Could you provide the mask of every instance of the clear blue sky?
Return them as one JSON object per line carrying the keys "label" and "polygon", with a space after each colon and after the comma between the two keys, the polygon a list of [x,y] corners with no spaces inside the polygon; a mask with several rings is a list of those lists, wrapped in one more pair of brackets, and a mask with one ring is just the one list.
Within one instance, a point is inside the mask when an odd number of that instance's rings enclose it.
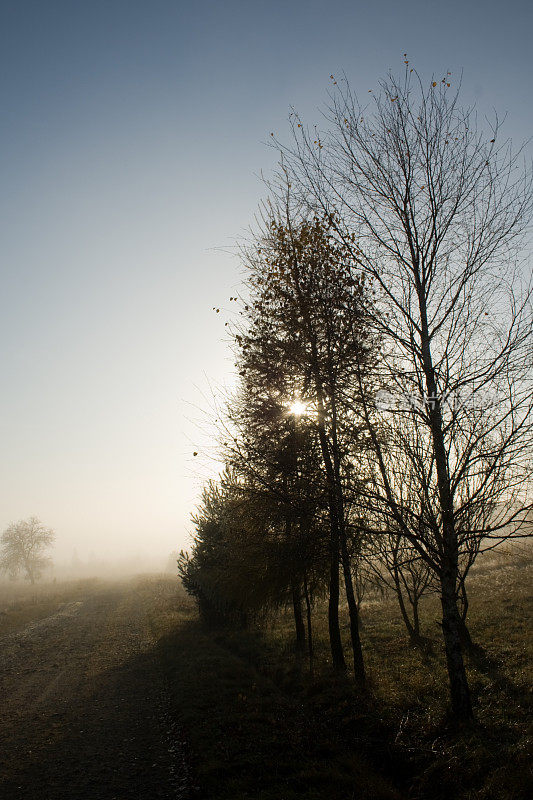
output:
{"label": "clear blue sky", "polygon": [[57,530],[59,555],[69,557],[75,545],[79,555],[151,552],[163,555],[186,544],[190,517],[205,465],[206,443],[189,418],[198,418],[210,385],[231,380],[232,361],[223,340],[228,298],[238,290],[239,270],[236,259],[226,252],[250,224],[263,189],[257,174],[272,167],[273,153],[264,145],[272,130],[283,139],[289,105],[294,104],[310,122],[318,119],[331,74],[344,70],[355,90],[366,93],[389,68],[400,70],[404,51],[422,74],[463,71],[464,101],[476,101],[481,113],[508,113],[507,132],[519,142],[533,133],[531,97],[533,6],[524,0],[452,2],[271,2],[87,1],[3,2],[0,23],[1,98],[0,375],[0,530],[12,520],[35,514]]}

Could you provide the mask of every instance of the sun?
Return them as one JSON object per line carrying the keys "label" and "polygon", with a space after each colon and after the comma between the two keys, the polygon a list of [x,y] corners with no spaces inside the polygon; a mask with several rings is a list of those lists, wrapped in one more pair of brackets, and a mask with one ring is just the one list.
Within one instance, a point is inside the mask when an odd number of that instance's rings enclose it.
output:
{"label": "sun", "polygon": [[289,413],[294,416],[301,416],[305,414],[307,410],[307,405],[299,400],[293,400],[289,405]]}

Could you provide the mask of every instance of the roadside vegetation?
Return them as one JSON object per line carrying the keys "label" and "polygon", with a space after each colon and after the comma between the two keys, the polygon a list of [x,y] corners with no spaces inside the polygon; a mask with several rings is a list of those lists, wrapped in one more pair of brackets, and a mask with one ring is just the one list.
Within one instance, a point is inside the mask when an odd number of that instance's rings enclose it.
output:
{"label": "roadside vegetation", "polygon": [[[174,703],[174,712],[187,741],[197,796],[218,800],[290,800],[294,798],[410,798],[414,800],[525,800],[530,797],[532,734],[530,716],[533,645],[529,633],[532,616],[531,580],[533,576],[532,552],[529,548],[485,557],[474,570],[471,582],[470,630],[478,649],[466,657],[467,673],[476,710],[476,724],[465,729],[454,726],[447,715],[446,665],[439,625],[439,603],[436,597],[425,597],[421,603],[421,625],[426,647],[412,647],[394,596],[369,596],[362,605],[363,650],[369,676],[364,692],[351,680],[334,675],[329,654],[328,633],[321,607],[316,609],[314,673],[295,651],[292,615],[282,610],[265,626],[253,626],[248,630],[212,630],[198,619],[193,605],[181,594],[163,596],[151,623],[159,637],[158,648]],[[341,611],[342,640],[349,640],[349,618],[345,607]]]}

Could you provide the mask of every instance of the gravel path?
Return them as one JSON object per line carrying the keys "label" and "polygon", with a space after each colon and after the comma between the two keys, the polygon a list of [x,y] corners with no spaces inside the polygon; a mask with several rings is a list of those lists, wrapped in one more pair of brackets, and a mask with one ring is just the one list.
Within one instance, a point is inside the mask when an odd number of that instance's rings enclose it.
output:
{"label": "gravel path", "polygon": [[133,581],[90,588],[80,601],[66,604],[56,614],[29,625],[23,631],[0,638],[0,797],[12,800],[101,800],[151,800],[184,799],[188,796],[186,771],[179,736],[167,712],[168,704],[164,683],[153,649],[154,644],[147,618],[150,607],[150,594]]}

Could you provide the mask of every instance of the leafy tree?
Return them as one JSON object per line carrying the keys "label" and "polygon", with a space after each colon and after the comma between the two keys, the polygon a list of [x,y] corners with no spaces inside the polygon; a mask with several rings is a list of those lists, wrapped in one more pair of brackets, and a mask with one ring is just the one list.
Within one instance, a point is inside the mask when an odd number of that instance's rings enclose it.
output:
{"label": "leafy tree", "polygon": [[204,489],[201,505],[194,519],[196,530],[191,554],[181,553],[177,564],[185,589],[197,599],[202,619],[210,625],[246,625],[251,618],[256,618],[293,600],[294,588],[305,582],[311,590],[314,585],[314,578],[310,564],[315,556],[312,550],[315,540],[314,534],[302,525],[287,530],[286,520],[269,494],[264,494],[259,486],[250,484],[240,477],[234,469],[227,469],[219,482],[210,481]]}
{"label": "leafy tree", "polygon": [[[268,362],[270,377],[266,385],[261,382],[260,370],[243,370],[241,390],[228,402],[222,430],[223,451],[226,461],[243,479],[242,487],[253,504],[254,513],[260,513],[279,532],[275,549],[266,543],[265,559],[282,559],[276,569],[276,576],[285,575],[290,591],[295,621],[297,650],[303,653],[306,638],[302,602],[306,604],[308,650],[312,661],[311,601],[324,587],[328,549],[324,515],[326,507],[325,483],[316,431],[305,415],[299,416],[285,399],[291,391],[287,377],[280,374],[272,381],[272,363]],[[248,350],[247,363],[252,358]],[[284,593],[285,587],[277,587]]]}
{"label": "leafy tree", "polygon": [[359,478],[352,459],[364,442],[358,435],[360,426],[357,414],[357,370],[363,369],[372,345],[367,335],[361,297],[364,291],[363,281],[356,275],[345,247],[333,240],[330,218],[295,219],[289,214],[289,197],[282,204],[267,207],[263,229],[246,255],[250,301],[244,310],[247,327],[236,335],[241,350],[238,364],[244,377],[262,397],[275,397],[278,402],[299,398],[306,410],[320,449],[330,529],[329,551],[330,565],[328,620],[333,666],[344,671],[345,663],[339,627],[339,566],[342,570],[350,618],[350,628],[355,674],[362,682],[365,676],[359,629],[357,602],[353,583],[347,491],[353,493]]}
{"label": "leafy tree", "polygon": [[236,544],[239,537],[237,528],[240,522],[234,489],[228,472],[220,484],[211,480],[203,490],[201,506],[193,519],[196,529],[192,553],[188,554],[182,551],[178,559],[178,570],[186,590],[197,599],[202,620],[210,625],[233,624],[245,625],[247,620],[243,586],[239,585],[237,565],[239,554]]}

